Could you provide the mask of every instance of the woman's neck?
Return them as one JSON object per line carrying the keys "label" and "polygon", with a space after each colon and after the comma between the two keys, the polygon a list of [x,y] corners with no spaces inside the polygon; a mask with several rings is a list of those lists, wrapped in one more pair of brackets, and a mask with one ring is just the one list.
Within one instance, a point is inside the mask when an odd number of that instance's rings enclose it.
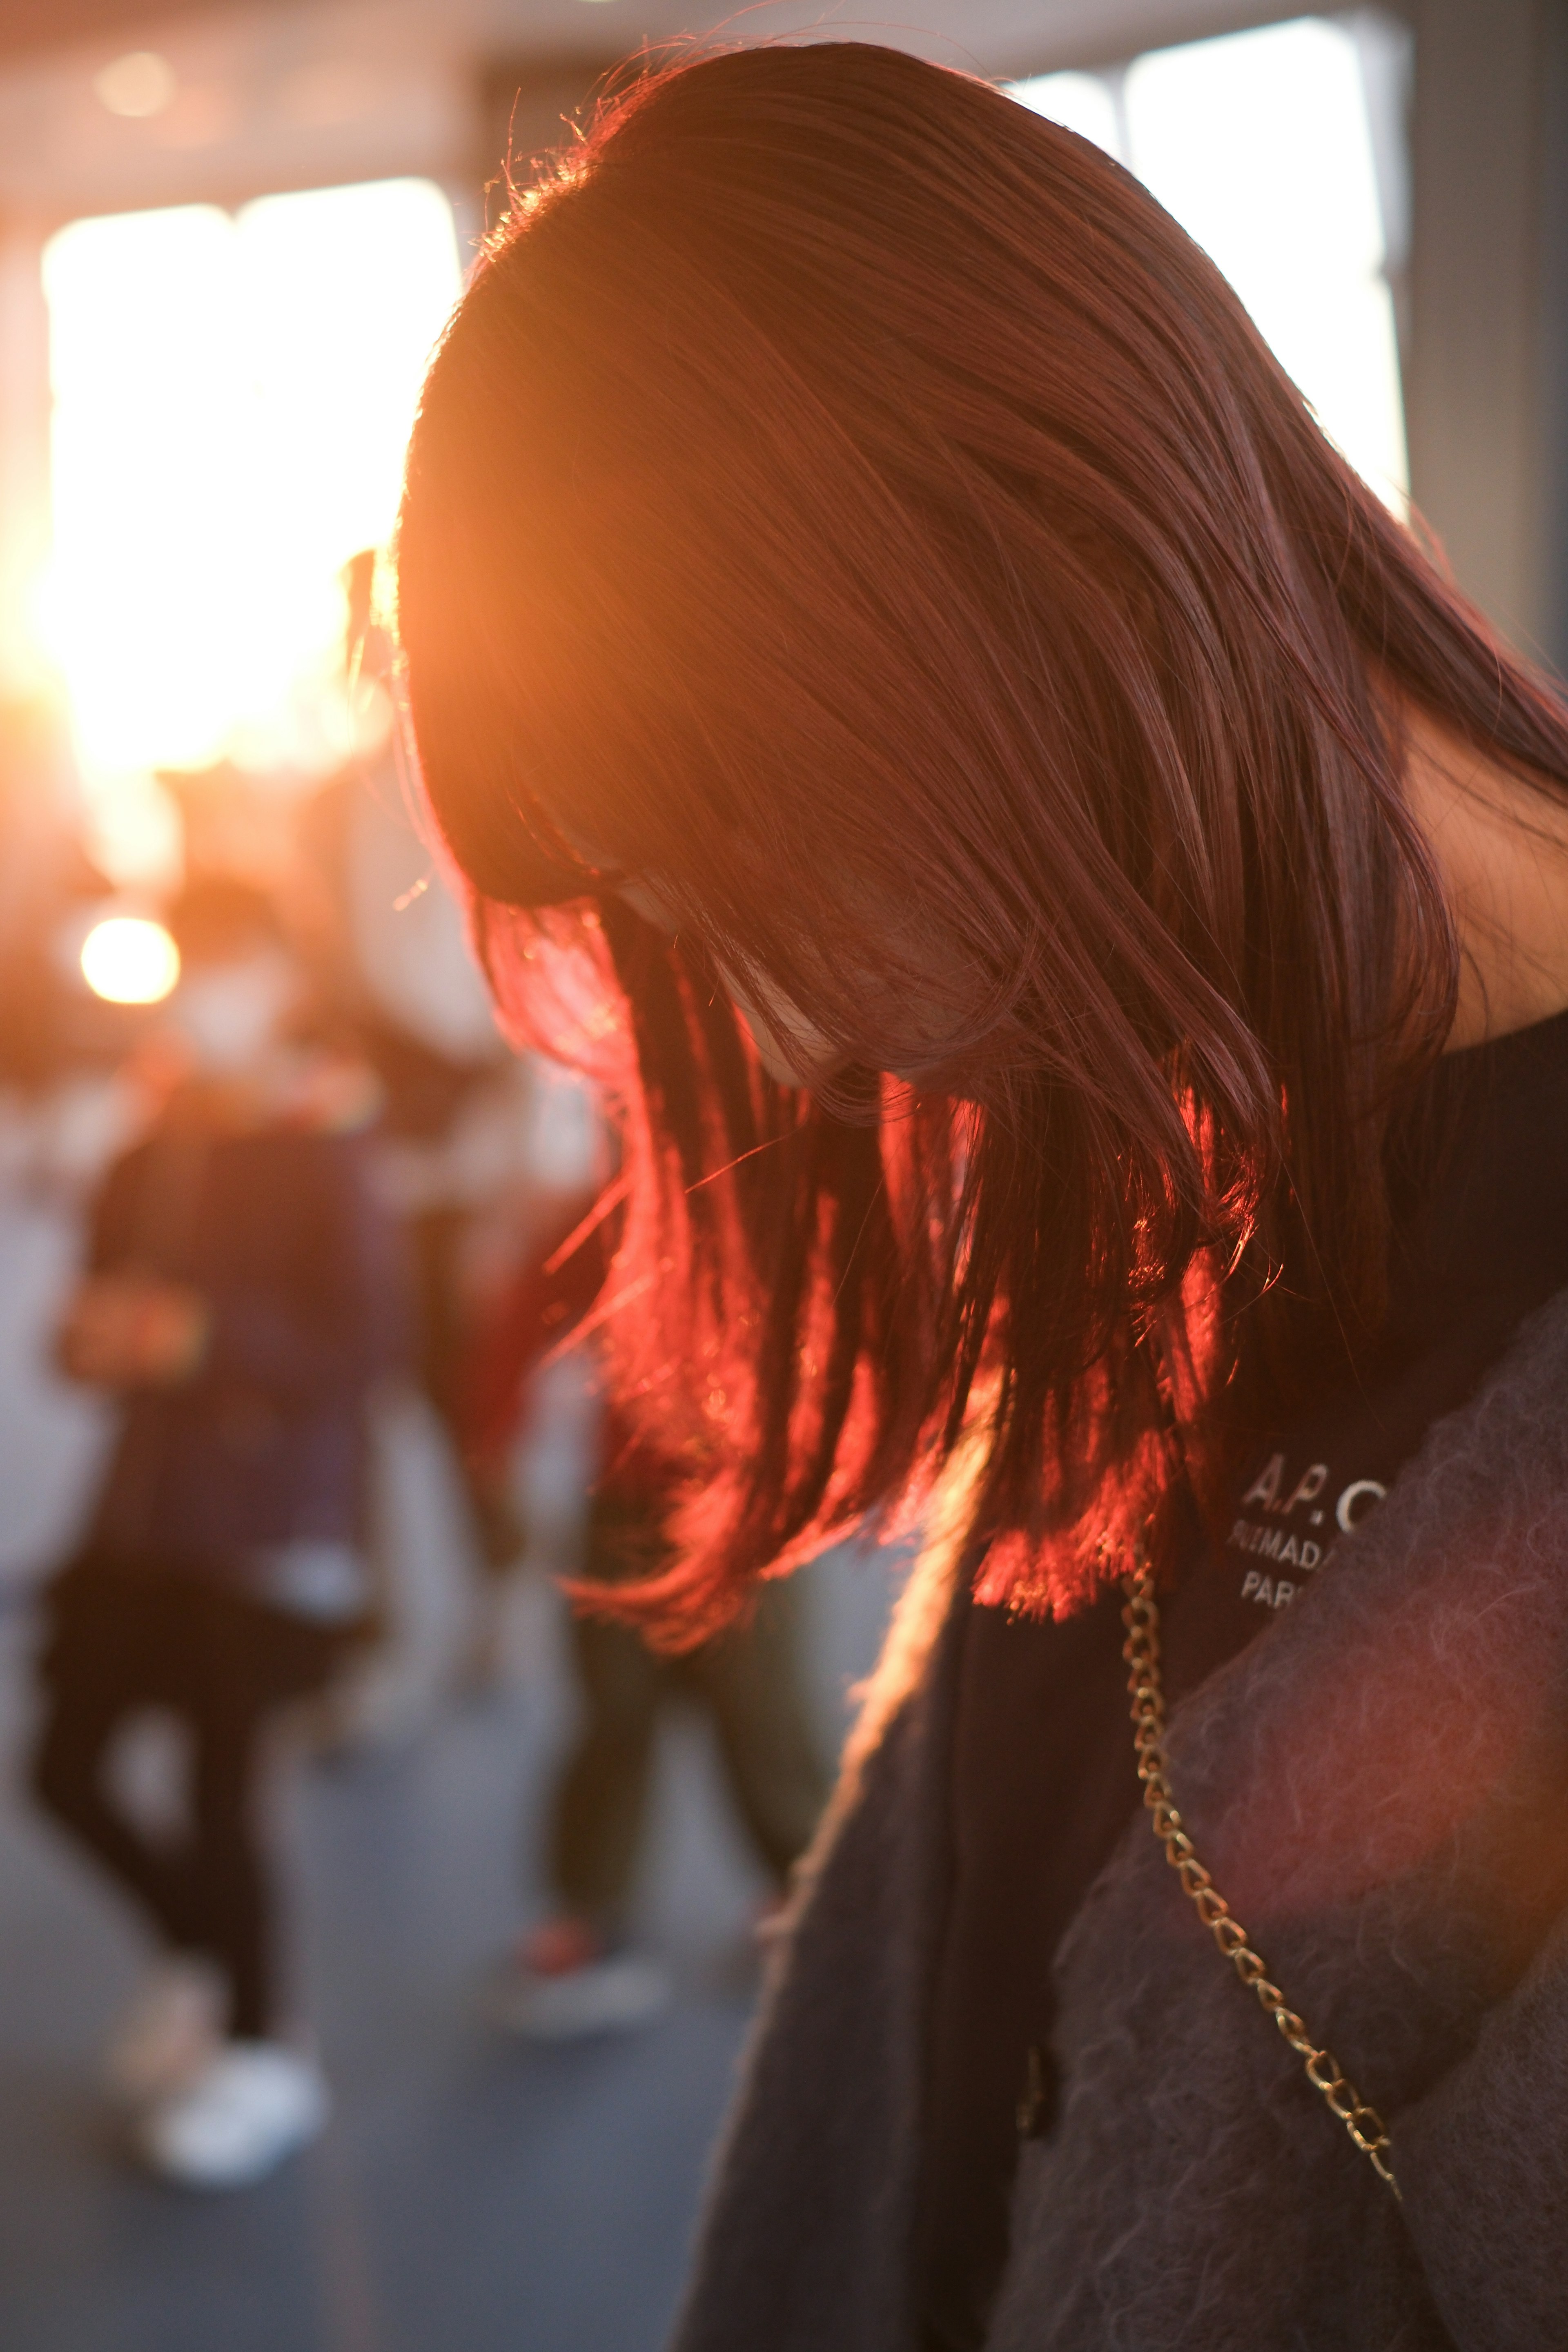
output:
{"label": "woman's neck", "polygon": [[1568,1009],[1568,803],[1537,791],[1412,707],[1404,716],[1405,798],[1438,863],[1458,931],[1462,960],[1457,1009],[1446,1050],[1457,1051],[1510,1033]]}

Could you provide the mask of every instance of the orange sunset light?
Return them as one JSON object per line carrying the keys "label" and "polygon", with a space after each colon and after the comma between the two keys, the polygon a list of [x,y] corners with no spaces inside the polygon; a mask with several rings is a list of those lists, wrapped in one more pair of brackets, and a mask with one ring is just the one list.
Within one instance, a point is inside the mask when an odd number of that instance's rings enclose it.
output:
{"label": "orange sunset light", "polygon": [[425,364],[460,284],[451,205],[432,183],[399,180],[258,199],[232,213],[207,205],[77,222],[53,237],[44,258],[51,334],[54,551],[43,593],[43,631],[67,687],[100,856],[120,879],[167,864],[172,817],[151,780],[155,768],[197,766],[226,757],[248,769],[309,776],[332,767],[348,746],[340,666],[344,609],[338,571],[355,550],[384,541],[394,517],[403,455]]}

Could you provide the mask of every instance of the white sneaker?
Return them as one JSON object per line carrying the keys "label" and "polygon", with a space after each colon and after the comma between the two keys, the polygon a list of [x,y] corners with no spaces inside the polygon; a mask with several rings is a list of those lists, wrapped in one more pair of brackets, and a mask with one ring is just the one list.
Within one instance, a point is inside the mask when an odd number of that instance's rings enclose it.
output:
{"label": "white sneaker", "polygon": [[668,2008],[673,1991],[667,1970],[655,1959],[632,1952],[620,1952],[550,1974],[513,1963],[496,1981],[486,2007],[492,2022],[505,2031],[542,2041],[562,2041],[605,2032],[633,2029],[649,2022]]}
{"label": "white sneaker", "polygon": [[240,2189],[260,2179],[323,2129],[331,2105],[325,2083],[315,2063],[290,2048],[265,2042],[228,2042],[195,2080],[147,2112],[137,2131],[139,2149],[150,2166],[167,2179],[193,2189]]}
{"label": "white sneaker", "polygon": [[226,1992],[220,1973],[211,1962],[191,1955],[171,1955],[160,1960],[145,1978],[113,2032],[103,2063],[104,2080],[116,2097],[134,2105],[166,2097],[187,2084],[211,2063],[222,2046],[221,2021]]}

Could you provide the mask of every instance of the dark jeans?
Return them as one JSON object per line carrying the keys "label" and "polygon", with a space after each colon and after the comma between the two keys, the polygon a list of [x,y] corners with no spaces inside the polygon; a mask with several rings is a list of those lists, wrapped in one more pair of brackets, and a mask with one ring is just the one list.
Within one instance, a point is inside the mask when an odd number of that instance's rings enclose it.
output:
{"label": "dark jeans", "polygon": [[[659,1656],[627,1625],[576,1615],[571,1635],[583,1720],[554,1793],[547,1861],[554,1891],[568,1908],[614,1932],[622,1921],[645,1821],[658,1717],[669,1701],[685,1697],[710,1719],[730,1793],[761,1862],[781,1885],[811,1838],[831,1786],[831,1775],[813,1728],[802,1683],[803,1591],[794,1579],[765,1584],[751,1619],[684,1656]],[[607,1532],[624,1538],[626,1528],[605,1529],[605,1514],[595,1513],[587,1572],[624,1571],[624,1549],[598,1561],[593,1556]]]}
{"label": "dark jeans", "polygon": [[[259,1811],[264,1728],[275,1709],[321,1686],[343,1653],[343,1634],[260,1605],[212,1581],[89,1558],[57,1578],[47,1595],[47,1634],[40,1668],[47,1702],[31,1770],[35,1795],[139,1905],[168,1948],[211,1957],[228,1979],[230,2032],[237,2038],[264,2038],[278,2022],[271,1896]],[[117,1807],[103,1781],[108,1749],[120,1727],[137,1713],[153,1708],[170,1712],[190,1728],[193,1752],[188,1832],[173,1843],[152,1839]]]}

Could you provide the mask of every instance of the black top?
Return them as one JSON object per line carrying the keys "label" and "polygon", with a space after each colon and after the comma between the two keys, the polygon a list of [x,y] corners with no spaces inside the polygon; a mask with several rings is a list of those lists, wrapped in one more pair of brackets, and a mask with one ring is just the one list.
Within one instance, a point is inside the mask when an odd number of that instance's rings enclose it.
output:
{"label": "black top", "polygon": [[[1006,2252],[1008,2201],[1021,2133],[1047,2130],[1053,2116],[1051,1966],[1061,1937],[1138,1807],[1118,1590],[1067,1622],[1015,1621],[1002,1609],[970,1604],[963,1633],[951,1785],[952,1879],[931,2024],[918,2250],[926,2352],[968,2352],[980,2345]],[[1323,1569],[1338,1536],[1379,1502],[1434,1419],[1462,1403],[1529,1310],[1568,1286],[1568,1013],[1444,1061],[1439,1081],[1448,1107],[1447,1140],[1423,1197],[1395,1227],[1389,1321],[1362,1371],[1265,1446],[1237,1480],[1229,1536],[1217,1549],[1193,1520],[1161,1617],[1166,1693],[1178,1699],[1249,1641]]]}
{"label": "black top", "polygon": [[91,1272],[150,1274],[194,1286],[209,1313],[208,1342],[194,1375],[172,1387],[132,1390],[123,1398],[121,1432],[98,1496],[87,1541],[94,1552],[222,1576],[251,1567],[254,1556],[288,1542],[352,1543],[359,1531],[364,1458],[363,1406],[370,1385],[397,1360],[402,1337],[402,1289],[395,1234],[371,1181],[365,1138],[277,1127],[231,1135],[163,1124],[110,1168],[93,1211],[89,1263]]}

